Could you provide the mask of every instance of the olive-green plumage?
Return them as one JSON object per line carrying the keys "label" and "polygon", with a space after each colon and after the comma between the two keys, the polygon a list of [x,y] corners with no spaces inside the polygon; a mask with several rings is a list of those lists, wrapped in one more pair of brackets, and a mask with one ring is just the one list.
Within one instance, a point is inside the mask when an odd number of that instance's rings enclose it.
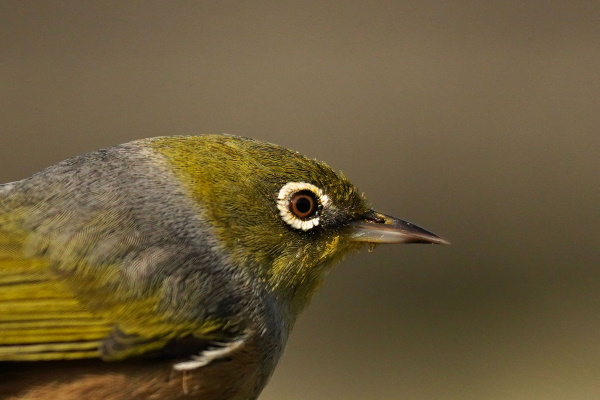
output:
{"label": "olive-green plumage", "polygon": [[[51,167],[23,181],[0,185],[0,361],[23,361],[86,358],[101,358],[108,361],[143,357],[172,359],[176,370],[191,371],[200,378],[196,395],[204,399],[253,399],[258,396],[275,367],[298,313],[305,307],[333,261],[369,242],[444,242],[431,234],[411,225],[399,227],[391,218],[371,211],[362,195],[350,182],[324,164],[275,145],[227,135],[149,138],[76,157]],[[401,231],[402,239],[389,239]]]}

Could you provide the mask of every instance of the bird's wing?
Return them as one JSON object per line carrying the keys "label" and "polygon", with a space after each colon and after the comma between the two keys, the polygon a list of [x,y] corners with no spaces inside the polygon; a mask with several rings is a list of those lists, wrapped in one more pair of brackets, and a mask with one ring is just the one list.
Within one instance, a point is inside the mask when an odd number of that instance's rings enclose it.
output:
{"label": "bird's wing", "polygon": [[110,323],[87,310],[82,303],[69,292],[60,281],[56,280],[48,268],[49,262],[42,258],[29,258],[23,257],[24,236],[0,229],[0,360],[34,360],[97,357],[100,344],[112,329]]}
{"label": "bird's wing", "polygon": [[[212,347],[211,343],[238,340],[232,329],[238,311],[228,306],[238,303],[238,299],[228,298],[228,282],[216,281],[206,260],[206,254],[197,254],[176,241],[150,239],[140,233],[130,215],[112,210],[95,210],[84,217],[68,211],[49,214],[42,206],[41,210],[33,208],[0,214],[0,360],[30,360],[102,357],[106,359],[119,359],[166,350],[175,355],[196,354]],[[184,343],[182,348],[172,343]]]}

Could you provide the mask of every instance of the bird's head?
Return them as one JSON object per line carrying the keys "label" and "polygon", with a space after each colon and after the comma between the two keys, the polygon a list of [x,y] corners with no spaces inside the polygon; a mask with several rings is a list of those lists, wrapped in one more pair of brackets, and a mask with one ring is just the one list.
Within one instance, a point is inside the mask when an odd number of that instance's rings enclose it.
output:
{"label": "bird's head", "polygon": [[297,312],[304,307],[323,278],[330,264],[351,251],[369,244],[390,243],[446,243],[443,239],[417,226],[372,210],[361,192],[344,177],[323,163],[278,146],[245,138],[223,135],[207,135],[192,137],[173,137],[154,139],[151,146],[167,157],[174,172],[188,187],[203,217],[207,220],[222,248],[239,268],[249,268],[275,293],[288,298]]}

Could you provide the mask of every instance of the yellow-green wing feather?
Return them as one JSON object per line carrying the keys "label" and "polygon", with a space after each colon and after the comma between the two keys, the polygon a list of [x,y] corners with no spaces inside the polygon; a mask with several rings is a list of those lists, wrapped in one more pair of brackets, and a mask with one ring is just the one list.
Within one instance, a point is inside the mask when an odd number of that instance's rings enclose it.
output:
{"label": "yellow-green wing feather", "polygon": [[83,306],[48,270],[48,262],[39,258],[26,259],[23,255],[24,236],[4,230],[0,230],[0,360],[27,360],[62,359],[97,357],[100,343],[109,334],[111,327],[104,320],[86,310]]}
{"label": "yellow-green wing feather", "polygon": [[[168,343],[184,337],[193,336],[203,340],[218,340],[224,321],[209,319],[200,323],[189,319],[174,317],[165,310],[157,310],[162,286],[144,287],[139,291],[127,289],[128,283],[117,271],[125,268],[108,265],[91,265],[77,258],[70,259],[71,253],[63,253],[59,262],[41,257],[27,257],[25,235],[0,229],[0,360],[39,360],[102,357],[106,359],[121,359],[159,350]],[[84,240],[74,235],[69,239],[73,250],[85,245]],[[84,236],[100,245],[104,239],[101,235],[93,234]],[[52,244],[52,235],[43,242]]]}
{"label": "yellow-green wing feather", "polygon": [[[40,360],[100,357],[107,360],[118,360],[161,350],[166,345],[184,338],[194,337],[204,342],[213,340],[222,341],[229,339],[224,331],[230,324],[229,319],[210,315],[202,316],[202,289],[194,290],[194,279],[190,278],[189,289],[192,295],[176,292],[184,276],[160,275],[161,271],[168,271],[167,265],[173,266],[190,259],[181,248],[170,248],[168,244],[149,244],[149,240],[137,231],[134,223],[127,215],[109,210],[96,210],[82,216],[69,212],[51,213],[38,206],[33,208],[6,209],[0,211],[0,360]],[[35,228],[27,231],[29,221],[36,221]]]}

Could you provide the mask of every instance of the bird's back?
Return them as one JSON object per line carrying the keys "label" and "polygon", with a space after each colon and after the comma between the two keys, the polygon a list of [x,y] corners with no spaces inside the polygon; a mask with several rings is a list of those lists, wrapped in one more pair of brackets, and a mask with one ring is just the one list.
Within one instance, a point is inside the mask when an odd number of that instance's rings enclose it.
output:
{"label": "bird's back", "polygon": [[[281,326],[281,310],[262,305],[253,296],[265,295],[247,284],[252,280],[245,270],[231,268],[196,206],[174,178],[163,157],[138,141],[80,156],[57,164],[25,180],[0,186],[0,397],[13,394],[19,398],[99,398],[114,399],[179,398],[187,393],[205,399],[251,399],[257,396],[269,377],[281,353],[289,329]],[[215,343],[222,345],[244,334],[244,344],[223,362],[215,362],[204,368],[181,372],[172,370],[174,363],[211,350]],[[176,347],[182,339],[191,339],[193,351]],[[259,314],[248,308],[248,304],[263,307]],[[31,382],[30,375],[39,371],[39,379]],[[107,363],[98,358],[124,361]],[[278,323],[265,323],[265,318]]]}

